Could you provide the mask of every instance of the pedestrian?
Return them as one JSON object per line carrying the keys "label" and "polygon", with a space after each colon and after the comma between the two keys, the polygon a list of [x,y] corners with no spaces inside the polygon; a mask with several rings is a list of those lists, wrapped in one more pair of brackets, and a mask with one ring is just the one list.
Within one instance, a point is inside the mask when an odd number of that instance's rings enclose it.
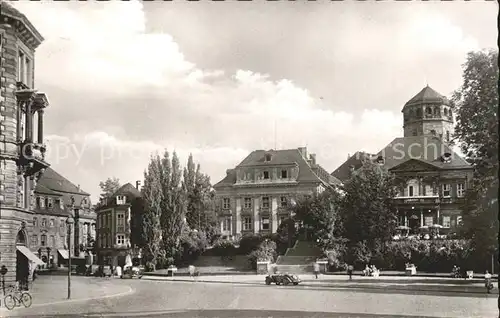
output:
{"label": "pedestrian", "polygon": [[352,280],[353,271],[353,267],[352,265],[348,265],[347,268],[347,272],[349,276],[349,280]]}
{"label": "pedestrian", "polygon": [[318,279],[319,271],[319,265],[316,261],[313,265],[315,278]]}
{"label": "pedestrian", "polygon": [[189,273],[190,277],[194,279],[195,271],[195,266],[193,265],[189,265]]}

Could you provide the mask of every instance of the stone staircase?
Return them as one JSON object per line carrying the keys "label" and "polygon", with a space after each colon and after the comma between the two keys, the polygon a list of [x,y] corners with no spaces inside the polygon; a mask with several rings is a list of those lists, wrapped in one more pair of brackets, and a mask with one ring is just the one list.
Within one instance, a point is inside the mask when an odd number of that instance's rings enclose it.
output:
{"label": "stone staircase", "polygon": [[297,241],[294,247],[288,249],[285,255],[278,257],[276,264],[278,271],[282,273],[293,273],[295,274],[308,273],[313,271],[313,263],[319,258],[323,255],[322,250],[317,247],[314,242],[306,241]]}

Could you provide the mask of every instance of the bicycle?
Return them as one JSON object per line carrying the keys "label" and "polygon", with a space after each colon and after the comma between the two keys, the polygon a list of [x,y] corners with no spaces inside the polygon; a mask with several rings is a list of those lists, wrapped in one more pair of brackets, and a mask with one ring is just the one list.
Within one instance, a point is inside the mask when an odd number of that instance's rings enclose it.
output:
{"label": "bicycle", "polygon": [[13,286],[11,286],[11,288],[8,294],[4,297],[4,301],[5,307],[9,310],[11,310],[15,308],[15,307],[19,307],[21,304],[26,308],[30,307],[32,303],[32,297],[29,292],[23,291],[21,291],[19,287]]}

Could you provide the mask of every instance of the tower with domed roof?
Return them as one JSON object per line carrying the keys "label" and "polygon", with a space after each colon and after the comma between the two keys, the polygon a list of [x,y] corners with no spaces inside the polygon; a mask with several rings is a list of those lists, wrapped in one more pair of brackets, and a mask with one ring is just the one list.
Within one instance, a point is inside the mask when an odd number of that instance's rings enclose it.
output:
{"label": "tower with domed roof", "polygon": [[446,142],[449,142],[453,131],[454,121],[453,123],[452,103],[444,96],[440,94],[427,85],[427,86],[405,104],[402,110],[404,121],[404,137],[419,136],[435,136],[439,137]]}

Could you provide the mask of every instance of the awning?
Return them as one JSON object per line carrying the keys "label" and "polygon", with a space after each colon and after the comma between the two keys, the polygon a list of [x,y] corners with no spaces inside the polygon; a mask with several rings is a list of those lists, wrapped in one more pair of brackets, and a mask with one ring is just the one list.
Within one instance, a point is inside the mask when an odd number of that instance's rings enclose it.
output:
{"label": "awning", "polygon": [[69,251],[64,249],[58,249],[58,253],[62,256],[63,259],[69,259]]}
{"label": "awning", "polygon": [[29,261],[33,262],[37,265],[44,265],[45,263],[32,252],[25,246],[16,246],[17,250],[27,257]]}

